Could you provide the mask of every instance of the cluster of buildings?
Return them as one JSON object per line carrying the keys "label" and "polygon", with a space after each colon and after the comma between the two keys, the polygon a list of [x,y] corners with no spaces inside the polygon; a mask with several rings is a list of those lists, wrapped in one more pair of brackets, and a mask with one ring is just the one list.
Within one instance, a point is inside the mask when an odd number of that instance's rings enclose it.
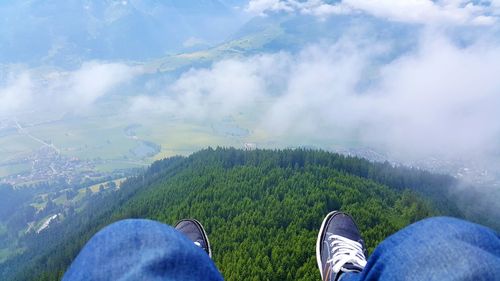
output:
{"label": "cluster of buildings", "polygon": [[7,183],[15,186],[35,184],[39,182],[56,181],[63,180],[69,183],[81,183],[87,178],[93,178],[102,177],[101,173],[95,171],[95,164],[91,161],[84,161],[74,157],[69,157],[62,155],[52,147],[48,146],[43,146],[28,156],[4,163],[3,165],[25,165],[27,169],[4,178],[0,180],[0,183]]}

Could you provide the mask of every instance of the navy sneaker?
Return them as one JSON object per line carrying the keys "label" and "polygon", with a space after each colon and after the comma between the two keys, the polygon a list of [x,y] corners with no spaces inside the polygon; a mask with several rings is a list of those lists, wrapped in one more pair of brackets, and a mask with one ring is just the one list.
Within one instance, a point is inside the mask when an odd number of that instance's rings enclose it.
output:
{"label": "navy sneaker", "polygon": [[202,225],[199,221],[192,219],[186,219],[176,222],[175,229],[179,231],[189,238],[197,246],[201,248],[208,254],[210,258],[212,258],[212,254],[208,237]]}
{"label": "navy sneaker", "polygon": [[342,212],[337,211],[333,211],[326,216],[323,221],[318,236],[316,250],[317,261],[322,280],[327,281],[333,281],[338,279],[343,272],[361,272],[366,265],[366,249],[359,230],[353,219],[348,215]]}

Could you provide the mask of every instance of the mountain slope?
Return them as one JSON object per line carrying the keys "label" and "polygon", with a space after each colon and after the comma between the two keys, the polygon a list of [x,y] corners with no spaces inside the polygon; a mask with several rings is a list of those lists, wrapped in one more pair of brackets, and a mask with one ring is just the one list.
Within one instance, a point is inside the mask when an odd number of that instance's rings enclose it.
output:
{"label": "mountain slope", "polygon": [[382,21],[376,18],[362,15],[356,16],[346,16],[340,15],[322,19],[309,15],[278,13],[263,17],[257,16],[252,18],[243,24],[224,41],[214,46],[190,50],[153,59],[144,63],[145,68],[151,72],[173,72],[179,74],[193,67],[205,67],[217,61],[224,59],[249,56],[257,54],[284,52],[295,53],[310,46],[329,44],[333,45],[339,42],[351,42],[356,35],[347,36],[346,34],[357,34],[363,30],[366,42],[382,40],[394,47],[380,57],[378,62],[391,60],[406,52],[410,51],[415,47],[416,42],[413,36],[416,27],[403,24]]}
{"label": "mountain slope", "polygon": [[[24,280],[52,280],[61,276],[82,245],[99,229],[114,221],[125,218],[150,218],[170,224],[181,218],[195,217],[202,221],[206,227],[213,245],[214,260],[227,280],[317,280],[318,276],[314,256],[315,239],[322,218],[330,210],[339,209],[349,212],[357,219],[370,251],[387,236],[408,224],[425,217],[442,212],[452,213],[453,205],[435,197],[442,208],[440,212],[416,193],[433,191],[441,195],[450,184],[450,178],[402,168],[394,168],[387,164],[374,164],[362,159],[346,157],[325,152],[301,150],[271,151],[266,150],[246,151],[231,149],[206,149],[187,158],[178,157],[155,162],[144,175],[127,180],[118,191],[105,196],[97,197],[86,210],[69,218],[63,223],[50,228],[39,235],[33,235],[25,240],[25,245],[30,251],[3,265],[3,279]],[[22,270],[18,271],[7,272],[6,268]]]}
{"label": "mountain slope", "polygon": [[213,44],[223,40],[242,24],[244,20],[238,11],[217,0],[199,0],[195,1],[173,0],[164,1],[152,0],[143,1],[129,0],[107,0],[103,1],[85,0],[53,1],[24,0],[22,1],[1,1],[0,6],[0,61],[7,63],[54,64],[60,66],[78,64],[83,60],[95,59],[104,60],[139,60],[161,56],[183,50],[188,45],[196,43]]}

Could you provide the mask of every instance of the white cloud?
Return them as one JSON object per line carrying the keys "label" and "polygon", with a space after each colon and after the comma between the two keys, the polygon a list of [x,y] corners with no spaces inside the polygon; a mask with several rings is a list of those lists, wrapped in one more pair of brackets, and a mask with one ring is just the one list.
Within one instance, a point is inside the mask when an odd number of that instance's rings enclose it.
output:
{"label": "white cloud", "polygon": [[[429,33],[422,37],[416,51],[379,65],[378,58],[385,53],[387,46],[382,42],[362,42],[357,39],[346,38],[333,45],[317,45],[305,49],[297,55],[282,53],[256,56],[248,58],[226,60],[216,63],[210,68],[189,71],[158,97],[139,97],[133,100],[133,108],[140,112],[154,110],[168,113],[185,118],[193,118],[198,120],[215,119],[241,112],[261,112],[253,130],[264,131],[270,140],[302,139],[302,146],[314,139],[325,143],[339,141],[355,141],[365,146],[379,148],[404,157],[426,157],[430,156],[455,157],[483,156],[499,149],[500,131],[500,80],[496,77],[500,70],[500,45],[494,42],[478,41],[466,47],[459,46],[442,34]],[[359,87],[369,79],[374,80],[367,86]],[[260,100],[268,101],[264,106]]]}
{"label": "white cloud", "polygon": [[344,0],[343,3],[356,9],[373,15],[379,17],[401,22],[420,23],[443,23],[466,24],[493,24],[497,19],[486,14],[486,6],[475,5],[472,1],[452,0],[434,2],[430,0],[411,0],[405,1],[383,0]]}
{"label": "white cloud", "polygon": [[289,0],[251,0],[247,7],[247,11],[262,15],[272,12],[294,12],[314,15],[322,18],[333,15],[361,12],[392,21],[423,24],[448,24],[471,25],[490,25],[496,23],[498,18],[492,15],[497,11],[499,6],[496,0],[486,5],[476,4],[472,1],[456,0],[443,0],[439,1],[423,0],[343,0],[334,4],[327,3],[323,0],[309,0],[305,1]]}
{"label": "white cloud", "polygon": [[235,112],[240,109],[254,106],[257,99],[268,93],[270,88],[277,88],[282,79],[279,70],[285,68],[288,56],[277,54],[257,56],[248,59],[236,60],[224,60],[216,63],[209,69],[194,69],[183,74],[176,82],[169,86],[164,95],[157,97],[140,96],[133,99],[132,106],[132,111],[165,112],[175,114],[184,118],[197,119],[218,118]]}
{"label": "white cloud", "polygon": [[263,15],[267,12],[271,11],[272,12],[278,12],[283,11],[290,12],[294,11],[293,7],[291,6],[289,1],[273,0],[252,0],[248,2],[247,11],[258,14]]}
{"label": "white cloud", "polygon": [[[423,152],[436,155],[443,154],[447,156],[458,154],[470,156],[495,149],[498,145],[497,139],[500,135],[500,115],[496,108],[500,103],[500,82],[494,73],[500,73],[500,65],[494,62],[500,60],[500,46],[491,46],[478,44],[463,48],[458,47],[447,40],[439,37],[425,40],[417,54],[404,57],[382,68],[380,88],[372,90],[367,101],[377,106],[371,110],[372,126],[378,129],[368,133],[367,138],[376,137],[394,149],[402,149],[417,155]],[[384,135],[380,135],[380,127],[375,124],[384,124]]]}
{"label": "white cloud", "polygon": [[32,98],[33,83],[32,83],[30,75],[27,73],[23,73],[17,76],[9,78],[5,86],[0,88],[0,114],[4,114],[14,112],[18,110],[23,108],[24,105],[30,103]]}
{"label": "white cloud", "polygon": [[344,47],[338,45],[328,49],[318,49],[300,60],[292,67],[287,89],[270,111],[265,123],[269,132],[307,136],[311,135],[358,140],[365,145],[408,156],[439,156],[448,157],[460,155],[466,157],[489,154],[499,146],[500,128],[500,113],[497,109],[500,104],[500,81],[496,77],[500,70],[500,46],[477,44],[464,48],[455,45],[442,36],[432,36],[423,38],[418,51],[381,66],[378,72],[377,83],[362,92],[357,86],[366,79],[366,71],[378,54],[364,49],[363,45]]}
{"label": "white cloud", "polygon": [[491,0],[491,2],[490,3],[493,14],[498,15],[496,16],[500,15],[500,0]]}
{"label": "white cloud", "polygon": [[66,102],[70,104],[89,105],[95,102],[96,100],[105,95],[121,84],[127,82],[140,72],[140,70],[120,63],[109,63],[87,62],[82,65],[81,68],[76,71],[70,73],[64,82],[60,81],[67,95],[65,96]]}
{"label": "white cloud", "polygon": [[7,73],[0,90],[0,115],[10,115],[19,113],[19,111],[36,109],[38,111],[59,109],[67,111],[86,107],[91,105],[104,95],[108,94],[121,85],[127,82],[135,76],[141,73],[141,69],[118,63],[102,63],[94,61],[83,63],[80,68],[74,71],[65,71],[21,69],[8,69],[3,72]]}

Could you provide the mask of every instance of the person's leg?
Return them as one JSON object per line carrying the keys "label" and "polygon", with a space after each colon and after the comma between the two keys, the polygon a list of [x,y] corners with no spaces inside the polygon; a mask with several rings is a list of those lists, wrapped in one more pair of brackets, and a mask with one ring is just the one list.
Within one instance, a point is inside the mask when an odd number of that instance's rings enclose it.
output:
{"label": "person's leg", "polygon": [[107,280],[223,280],[218,270],[203,248],[198,247],[189,238],[170,226],[149,220],[123,220],[106,227],[95,235],[84,247],[65,274],[62,280]]}
{"label": "person's leg", "polygon": [[500,240],[498,234],[486,227],[457,219],[441,217],[424,220],[411,225],[391,236],[381,243],[370,257],[366,266],[361,273],[347,273],[342,276],[341,281],[384,280],[500,280]]}

